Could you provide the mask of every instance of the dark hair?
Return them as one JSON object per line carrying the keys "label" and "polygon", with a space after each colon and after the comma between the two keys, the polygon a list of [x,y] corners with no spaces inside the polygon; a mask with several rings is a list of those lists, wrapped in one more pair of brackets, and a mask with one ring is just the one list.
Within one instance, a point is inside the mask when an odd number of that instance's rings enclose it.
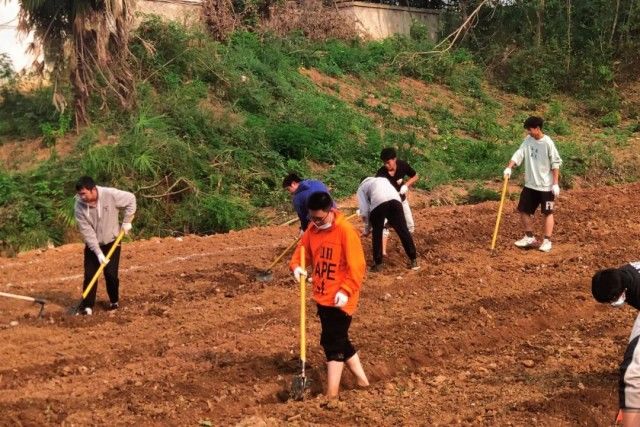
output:
{"label": "dark hair", "polygon": [[75,185],[76,192],[77,192],[83,189],[92,190],[96,187],[96,185],[92,177],[86,176],[81,176],[83,177],[79,178]]}
{"label": "dark hair", "polygon": [[397,156],[396,150],[394,148],[390,147],[386,147],[381,151],[380,155],[380,159],[384,162],[389,161],[387,160],[395,159]]}
{"label": "dark hair", "polygon": [[526,129],[538,128],[542,129],[543,127],[544,121],[541,117],[535,116],[529,116],[524,122],[524,126],[522,126]]}
{"label": "dark hair", "polygon": [[626,288],[626,279],[624,270],[610,268],[595,273],[592,279],[592,295],[598,302],[605,303],[612,302],[615,298],[619,297]]}
{"label": "dark hair", "polygon": [[292,183],[296,182],[297,183],[302,181],[302,179],[295,173],[289,173],[284,179],[282,185],[283,188],[289,187]]}
{"label": "dark hair", "polygon": [[307,204],[308,210],[322,210],[328,212],[333,206],[333,201],[329,193],[325,192],[315,192],[310,195]]}

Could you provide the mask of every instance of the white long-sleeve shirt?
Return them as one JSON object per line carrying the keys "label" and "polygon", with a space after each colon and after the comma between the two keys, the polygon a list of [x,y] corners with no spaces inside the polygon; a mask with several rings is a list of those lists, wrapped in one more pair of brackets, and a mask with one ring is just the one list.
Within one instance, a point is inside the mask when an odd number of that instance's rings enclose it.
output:
{"label": "white long-sleeve shirt", "polygon": [[368,218],[371,211],[381,204],[391,200],[396,200],[401,202],[400,195],[387,178],[381,177],[367,177],[360,185],[357,191],[357,196],[360,213],[361,216]]}
{"label": "white long-sleeve shirt", "polygon": [[562,160],[550,136],[544,135],[539,141],[530,136],[526,138],[518,149],[513,155],[511,159],[518,167],[524,160],[525,174],[525,186],[534,190],[541,191],[551,191],[553,184],[553,179],[552,170],[561,168]]}

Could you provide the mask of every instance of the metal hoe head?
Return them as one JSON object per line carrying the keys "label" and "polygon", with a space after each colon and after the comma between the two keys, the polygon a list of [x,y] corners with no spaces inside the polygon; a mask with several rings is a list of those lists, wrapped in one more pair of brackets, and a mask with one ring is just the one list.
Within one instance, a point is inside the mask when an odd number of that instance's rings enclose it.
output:
{"label": "metal hoe head", "polygon": [[40,310],[38,315],[38,319],[43,317],[42,316],[44,311],[44,308],[46,301],[39,299],[35,299],[34,303],[40,304]]}
{"label": "metal hoe head", "polygon": [[265,270],[257,273],[256,278],[257,281],[262,282],[269,282],[273,280],[273,274],[271,270]]}
{"label": "metal hoe head", "polygon": [[309,379],[303,374],[299,375],[296,375],[293,379],[290,394],[290,398],[294,400],[304,400],[305,391],[309,388]]}

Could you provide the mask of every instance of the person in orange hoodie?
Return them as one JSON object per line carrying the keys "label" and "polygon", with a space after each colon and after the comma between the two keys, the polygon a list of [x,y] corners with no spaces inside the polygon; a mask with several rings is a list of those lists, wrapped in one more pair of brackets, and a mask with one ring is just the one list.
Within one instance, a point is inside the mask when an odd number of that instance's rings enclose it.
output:
{"label": "person in orange hoodie", "polygon": [[311,195],[308,201],[310,223],[303,235],[290,261],[290,267],[294,274],[296,281],[300,281],[300,275],[307,275],[307,271],[300,267],[300,248],[305,246],[305,265],[312,265],[312,274],[313,298],[317,304],[318,315],[321,322],[321,336],[320,343],[324,350],[327,361],[327,397],[333,398],[338,395],[342,372],[345,364],[356,378],[358,386],[367,387],[369,383],[355,348],[349,340],[348,331],[359,300],[360,290],[365,275],[366,267],[364,254],[359,235],[355,229],[334,206],[331,196],[325,192],[316,192]]}

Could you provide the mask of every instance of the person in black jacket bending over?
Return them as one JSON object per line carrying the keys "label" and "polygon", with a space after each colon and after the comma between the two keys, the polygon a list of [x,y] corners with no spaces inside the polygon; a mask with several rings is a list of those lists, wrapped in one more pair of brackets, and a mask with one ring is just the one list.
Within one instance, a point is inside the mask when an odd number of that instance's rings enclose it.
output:
{"label": "person in black jacket bending over", "polygon": [[[592,293],[597,302],[609,304],[614,307],[621,307],[627,304],[640,311],[640,262],[633,262],[620,267],[601,270],[595,273],[592,279]],[[633,326],[620,368],[619,387],[619,403],[622,426],[627,427],[640,427],[640,348],[638,344],[640,339],[640,315],[638,315]]]}

